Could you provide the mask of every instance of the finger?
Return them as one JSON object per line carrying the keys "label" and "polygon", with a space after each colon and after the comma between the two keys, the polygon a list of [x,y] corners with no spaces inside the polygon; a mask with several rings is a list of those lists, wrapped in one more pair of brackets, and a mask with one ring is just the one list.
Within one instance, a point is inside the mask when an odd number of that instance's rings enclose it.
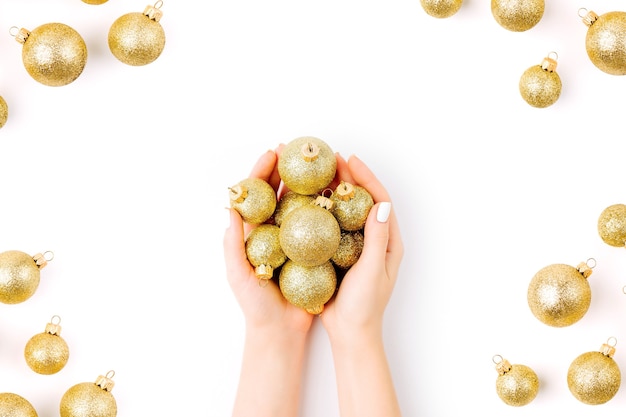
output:
{"label": "finger", "polygon": [[379,265],[385,265],[387,255],[390,233],[390,224],[389,219],[391,207],[391,203],[387,202],[382,202],[374,205],[370,211],[366,223],[364,231],[364,243],[362,252],[359,260],[362,259],[374,266]]}
{"label": "finger", "polygon": [[224,257],[226,268],[226,273],[230,283],[233,285],[237,284],[245,277],[249,275],[251,268],[245,253],[245,247],[243,221],[241,217],[237,211],[233,209],[228,209],[230,218],[230,224],[225,232],[223,241],[224,251]]}
{"label": "finger", "polygon": [[356,184],[365,188],[371,195],[375,203],[376,202],[391,201],[387,191],[374,174],[359,158],[352,154],[348,159],[347,163],[349,170]]}
{"label": "finger", "polygon": [[277,156],[275,152],[271,150],[269,150],[260,156],[251,171],[249,177],[258,178],[265,180],[276,190],[278,188],[280,179],[277,172],[276,168]]}
{"label": "finger", "polygon": [[347,161],[338,153],[336,153],[337,166],[336,170],[336,174],[334,179],[332,183],[332,188],[335,189],[338,184],[342,181],[344,181],[352,184],[356,183],[350,171]]}
{"label": "finger", "polygon": [[387,272],[392,279],[395,279],[398,275],[399,268],[404,254],[404,248],[399,225],[393,209],[392,210],[388,221],[389,225],[389,238],[387,246],[386,262]]}

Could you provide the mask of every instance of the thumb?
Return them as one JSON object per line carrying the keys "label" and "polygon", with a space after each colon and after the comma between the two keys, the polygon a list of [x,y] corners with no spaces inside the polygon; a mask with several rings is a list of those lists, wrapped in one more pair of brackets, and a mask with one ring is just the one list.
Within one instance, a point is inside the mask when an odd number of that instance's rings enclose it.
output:
{"label": "thumb", "polygon": [[391,210],[391,202],[379,202],[370,210],[364,231],[364,244],[361,258],[371,261],[375,264],[384,265],[389,241],[389,224],[388,222]]}

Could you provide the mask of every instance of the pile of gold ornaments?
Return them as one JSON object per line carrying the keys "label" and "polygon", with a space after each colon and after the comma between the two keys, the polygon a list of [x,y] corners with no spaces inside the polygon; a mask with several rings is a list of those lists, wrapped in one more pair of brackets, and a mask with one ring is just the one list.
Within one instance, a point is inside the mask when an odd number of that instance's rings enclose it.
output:
{"label": "pile of gold ornaments", "polygon": [[266,181],[256,178],[246,178],[230,188],[230,204],[241,216],[246,223],[257,225],[246,237],[245,246],[247,259],[254,268],[256,276],[264,283],[276,277],[283,296],[292,304],[312,314],[320,314],[336,290],[341,277],[360,257],[364,240],[363,230],[368,214],[374,203],[368,191],[358,185],[342,181],[332,190],[328,188],[335,178],[337,166],[336,156],[328,144],[318,138],[308,136],[295,139],[285,145],[278,158],[277,171],[287,191],[279,198],[275,191]]}

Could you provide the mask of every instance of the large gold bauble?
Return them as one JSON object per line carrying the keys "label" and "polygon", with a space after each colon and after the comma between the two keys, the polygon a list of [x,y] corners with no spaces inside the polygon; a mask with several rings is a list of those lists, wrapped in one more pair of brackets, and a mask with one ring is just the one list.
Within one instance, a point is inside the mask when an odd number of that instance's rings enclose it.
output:
{"label": "large gold bauble", "polygon": [[[0,302],[7,304],[17,304],[25,301],[33,295],[38,287],[40,282],[40,270],[45,264],[45,259],[40,254],[36,255],[37,259],[25,253],[20,251],[13,250],[0,253]],[[38,264],[38,258],[44,263]]]}
{"label": "large gold bauble", "polygon": [[[577,322],[584,316],[590,306],[591,298],[591,289],[585,276],[576,268],[563,264],[552,264],[538,271],[531,281],[527,292],[528,304],[532,312],[541,322],[554,327],[565,327]],[[587,268],[586,273],[590,274],[591,270]]]}
{"label": "large gold bauble", "polygon": [[596,405],[605,403],[614,397],[621,385],[621,373],[619,367],[610,353],[604,352],[588,352],[580,355],[572,362],[568,370],[567,379],[568,386],[574,397],[585,404]]}
{"label": "large gold bauble", "polygon": [[277,166],[280,177],[288,189],[300,194],[308,195],[312,195],[320,192],[331,183],[335,176],[337,164],[336,156],[330,147],[323,141],[315,137],[301,137],[293,140],[286,144],[282,150],[279,157]]}
{"label": "large gold bauble", "polygon": [[536,65],[529,68],[524,72],[520,78],[519,85],[520,94],[525,101],[533,107],[542,108],[548,107],[556,102],[560,96],[562,87],[561,79],[555,71],[556,66],[556,62],[553,58],[546,57],[541,65]]}
{"label": "large gold bauble", "polygon": [[333,295],[336,289],[337,282],[335,269],[329,261],[320,265],[309,267],[301,265],[291,260],[287,260],[281,269],[279,276],[279,286],[284,297],[292,304],[307,311],[312,314],[321,314],[325,304]]}
{"label": "large gold bauble", "polygon": [[333,203],[331,211],[336,218],[342,230],[350,231],[354,231],[362,229],[366,222],[369,213],[374,204],[373,199],[367,190],[360,186],[344,182],[341,182],[330,198]]}
{"label": "large gold bauble", "polygon": [[279,227],[271,224],[262,224],[251,230],[246,239],[245,244],[245,249],[247,258],[251,265],[255,267],[255,272],[258,278],[263,279],[271,279],[274,270],[282,265],[287,259],[279,240]]}
{"label": "large gold bauble", "polygon": [[588,56],[593,64],[603,72],[613,75],[626,75],[626,12],[614,11],[599,16],[590,11],[583,21],[588,27],[586,38],[586,49]]}
{"label": "large gold bauble", "polygon": [[524,365],[518,364],[511,365],[506,359],[502,359],[502,361],[497,363],[496,369],[499,375],[496,380],[496,391],[501,400],[508,405],[517,407],[526,405],[532,401],[537,395],[539,390],[539,379],[536,373],[529,367]]}
{"label": "large gold bauble", "polygon": [[29,401],[19,395],[11,393],[0,393],[0,416],[5,417],[39,417],[35,409]]}
{"label": "large gold bauble", "polygon": [[516,32],[522,32],[530,29],[536,25],[541,19],[544,14],[545,4],[544,0],[491,0],[491,8],[492,14],[498,24],[508,30]]}
{"label": "large gold bauble", "polygon": [[253,224],[261,224],[268,220],[273,214],[276,207],[277,201],[276,193],[269,183],[259,178],[246,178],[238,183],[234,186],[229,188],[230,200],[230,206],[238,212],[246,223]]}
{"label": "large gold bauble", "polygon": [[602,240],[609,245],[617,247],[626,247],[626,205],[622,204],[614,204],[604,209],[599,217],[597,225],[598,232]]}
{"label": "large gold bauble", "polygon": [[420,0],[421,5],[425,12],[431,16],[438,18],[447,18],[452,16],[458,12],[462,5],[463,0]]}
{"label": "large gold bauble", "polygon": [[337,250],[341,237],[341,230],[335,218],[328,210],[317,205],[312,204],[297,208],[289,213],[284,219],[280,227],[279,240],[285,254],[290,259],[305,266],[313,266],[322,264],[329,260]]}
{"label": "large gold bauble", "polygon": [[308,195],[299,194],[292,191],[287,191],[278,201],[274,214],[274,222],[277,226],[281,225],[284,218],[289,212],[298,207],[305,205],[309,205],[315,202],[315,197]]}
{"label": "large gold bauble", "polygon": [[113,386],[111,379],[107,377],[100,376],[95,383],[86,382],[77,384],[68,389],[61,398],[60,405],[60,417],[116,417],[117,413],[117,407],[116,400],[110,392]]}
{"label": "large gold bauble", "polygon": [[115,20],[109,30],[108,37],[108,45],[113,55],[120,61],[126,64],[134,66],[141,66],[146,65],[156,60],[161,54],[164,49],[166,39],[164,30],[159,22],[162,14],[156,7],[147,6],[145,13],[134,12],[126,14]]}
{"label": "large gold bauble", "polygon": [[64,86],[76,80],[83,71],[87,61],[87,47],[81,35],[75,30],[69,26],[61,23],[49,23],[40,26],[31,31],[22,29],[16,39],[23,44],[22,57],[24,67],[31,77],[40,83],[49,86]]}
{"label": "large gold bauble", "polygon": [[45,375],[50,375],[59,372],[67,364],[69,357],[69,349],[67,344],[64,339],[60,337],[61,326],[57,323],[52,322],[47,324],[44,332],[37,334],[30,339],[27,343],[24,350],[24,356],[27,363],[30,368],[37,373]]}
{"label": "large gold bauble", "polygon": [[8,117],[8,105],[4,99],[4,98],[0,96],[0,128],[1,128],[6,124]]}

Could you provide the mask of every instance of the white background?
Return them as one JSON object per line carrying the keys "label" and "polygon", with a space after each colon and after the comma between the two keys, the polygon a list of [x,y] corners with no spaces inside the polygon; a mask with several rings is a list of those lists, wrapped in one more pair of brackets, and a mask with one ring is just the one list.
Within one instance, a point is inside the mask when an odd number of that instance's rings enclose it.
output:
{"label": "white background", "polygon": [[[610,336],[618,340],[615,360],[626,371],[626,294],[626,253],[602,243],[595,228],[600,212],[610,204],[625,203],[623,150],[625,78],[603,73],[591,64],[585,52],[586,27],[577,13],[583,7],[601,14],[624,7],[619,1],[597,0],[591,3],[547,0],[543,19],[528,32],[511,33],[494,22],[488,1],[467,0],[457,14],[445,20],[427,16],[418,1],[243,1],[164,1],[162,23],[168,40],[159,60],[140,68],[119,63],[108,50],[107,35],[111,23],[125,12],[141,12],[149,2],[112,0],[96,7],[77,0],[0,0],[0,93],[10,105],[9,121],[0,131],[0,250],[53,251],[56,257],[43,271],[38,293],[20,305],[0,305],[0,392],[15,392],[29,399],[41,417],[57,417],[60,397],[72,384],[91,381],[113,369],[119,417],[169,415],[228,416],[238,380],[244,330],[242,316],[224,277],[222,238],[226,223],[227,188],[242,179],[262,152],[302,135],[315,135],[346,157],[354,153],[366,162],[389,189],[401,224],[406,251],[400,277],[385,318],[385,342],[401,405],[405,416],[450,417],[477,411],[485,415],[530,416],[591,412],[596,416],[621,416],[626,405],[626,387],[605,405],[589,406],[576,401],[566,386],[568,364],[582,352],[597,350]],[[21,63],[21,46],[8,34],[11,26],[31,29],[48,22],[68,23],[84,37],[90,55],[79,79],[64,87],[44,87],[29,77]],[[589,279],[593,295],[588,314],[572,327],[556,329],[542,324],[531,315],[526,299],[527,284],[538,269],[553,263],[576,264],[592,257],[598,263]],[[326,334],[316,320],[311,334],[300,416],[338,416],[333,366]],[[43,329],[53,315],[58,315],[72,355],[66,368],[51,377],[34,374],[21,358],[25,342]],[[534,368],[541,381],[540,393],[532,403],[519,409],[505,405],[495,394],[494,354]],[[531,108],[519,95],[517,81],[526,68],[539,64],[549,52],[556,51],[563,92],[557,103],[546,109]]]}

